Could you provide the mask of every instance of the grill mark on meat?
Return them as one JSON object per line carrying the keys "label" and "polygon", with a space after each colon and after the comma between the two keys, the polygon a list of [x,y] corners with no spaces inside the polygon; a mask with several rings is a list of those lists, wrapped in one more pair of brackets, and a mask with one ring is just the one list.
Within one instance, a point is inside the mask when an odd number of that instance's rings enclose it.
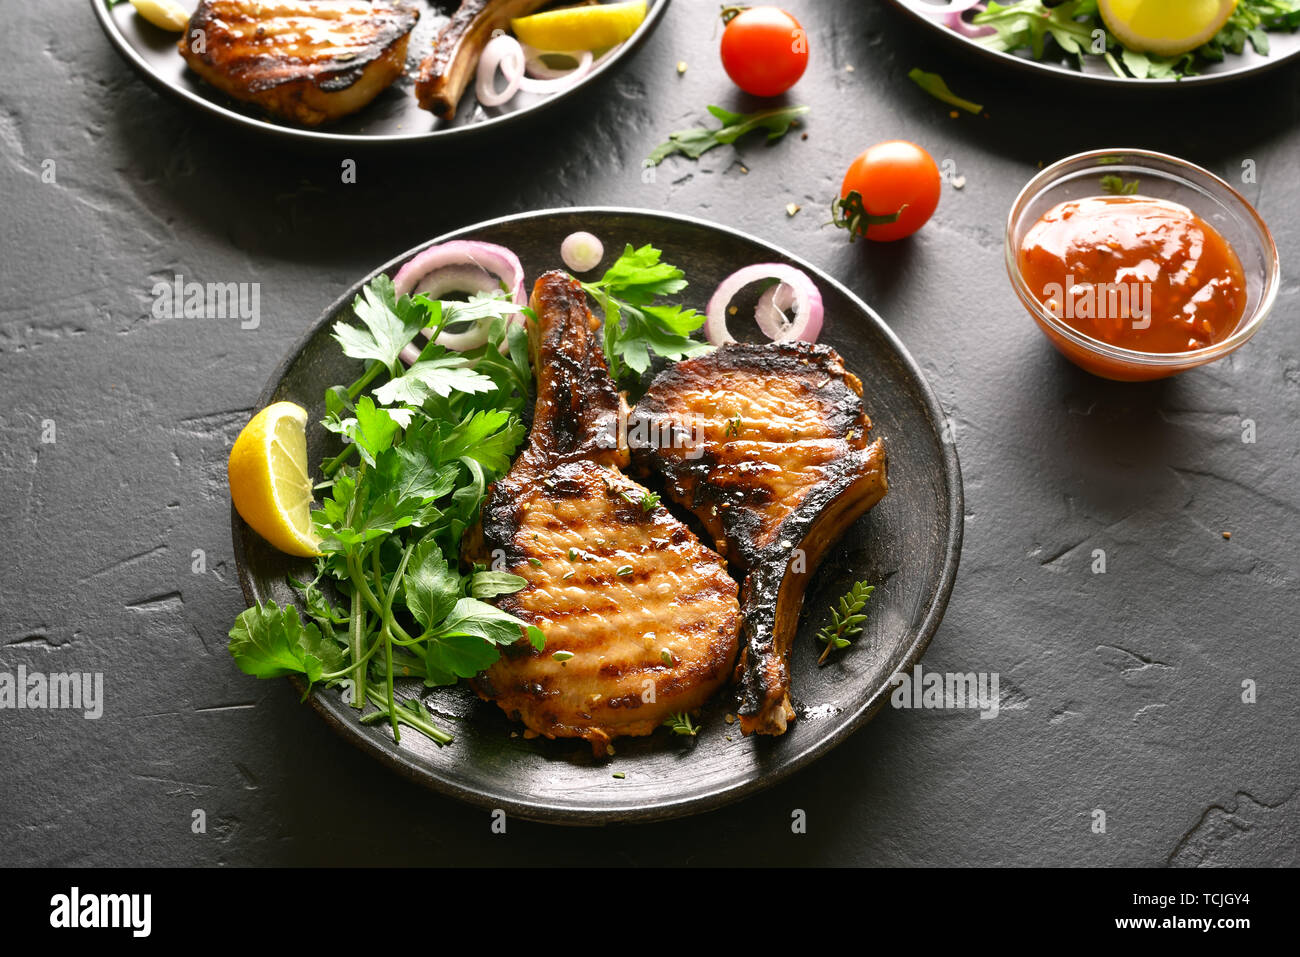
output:
{"label": "grill mark on meat", "polygon": [[[601,754],[614,736],[650,734],[671,712],[696,710],[729,677],[736,654],[740,616],[736,584],[720,561],[662,506],[641,507],[646,490],[623,473],[629,451],[618,443],[617,423],[627,407],[607,373],[597,331],[581,287],[559,272],[538,279],[531,300],[539,321],[530,327],[531,346],[538,375],[538,395],[528,444],[509,472],[489,489],[479,530],[466,535],[467,558],[482,561],[504,554],[506,569],[527,580],[522,591],[497,599],[498,606],[541,628],[548,642],[540,653],[523,639],[473,684],[477,691],[539,733],[553,737],[583,737]],[[573,655],[562,662],[553,658],[558,650]]]}
{"label": "grill mark on meat", "polygon": [[[696,437],[693,448],[637,448],[638,464],[664,473],[667,495],[696,515],[731,564],[747,575],[741,591],[741,659],[736,670],[741,696],[739,711],[743,733],[782,734],[795,714],[789,700],[788,655],[807,584],[825,552],[847,527],[887,492],[884,442],[867,443],[870,426],[861,398],[862,385],[832,348],[801,342],[759,344],[728,344],[703,357],[679,362],[658,376],[637,406],[631,426],[648,435],[668,434],[664,429],[687,429]],[[802,572],[790,562],[794,554],[804,555]]]}
{"label": "grill mark on meat", "polygon": [[200,77],[232,97],[255,104],[273,114],[306,125],[318,125],[361,109],[404,72],[408,37],[419,17],[417,10],[398,4],[352,0],[271,0],[201,0],[178,46],[180,54]]}

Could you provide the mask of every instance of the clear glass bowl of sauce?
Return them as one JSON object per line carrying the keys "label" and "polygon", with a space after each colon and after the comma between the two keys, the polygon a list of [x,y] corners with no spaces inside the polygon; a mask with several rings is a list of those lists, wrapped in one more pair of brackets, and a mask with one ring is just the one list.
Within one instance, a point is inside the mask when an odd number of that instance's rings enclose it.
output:
{"label": "clear glass bowl of sauce", "polygon": [[1072,156],[1043,170],[1029,182],[1014,203],[1008,221],[1005,246],[1006,265],[1015,292],[1049,340],[1071,361],[1095,375],[1125,381],[1147,380],[1172,375],[1221,358],[1247,342],[1270,312],[1280,284],[1279,257],[1270,231],[1248,201],[1223,180],[1201,168],[1173,156],[1135,149],[1106,149]]}

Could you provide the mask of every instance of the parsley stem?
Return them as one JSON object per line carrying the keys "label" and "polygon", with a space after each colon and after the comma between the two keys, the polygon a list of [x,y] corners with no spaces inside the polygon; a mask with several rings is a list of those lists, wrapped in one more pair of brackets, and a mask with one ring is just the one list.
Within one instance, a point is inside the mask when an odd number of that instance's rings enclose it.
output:
{"label": "parsley stem", "polygon": [[[349,622],[349,643],[354,664],[342,674],[360,666],[364,666],[370,655],[362,655],[362,648],[364,641],[364,631],[365,611],[359,591],[354,587],[351,598],[351,612]],[[367,675],[365,667],[361,667],[355,678],[352,706],[358,710],[364,709],[367,687]]]}
{"label": "parsley stem", "polygon": [[[400,732],[396,712],[396,704],[394,694],[394,674],[392,650],[392,636],[388,624],[391,619],[391,605],[399,576],[395,575],[387,593],[385,603],[380,614],[380,637],[384,645],[386,664],[386,692],[390,720],[395,742],[400,742]],[[383,570],[378,548],[371,551],[375,587],[377,591],[383,592]]]}
{"label": "parsley stem", "polygon": [[[340,671],[323,674],[319,680],[323,682],[331,681],[346,677],[362,665],[366,664],[379,648],[379,643],[375,642],[360,658]],[[353,707],[362,707],[357,702],[364,701],[363,696],[357,693],[354,697]],[[363,690],[364,679],[358,680],[358,686]]]}
{"label": "parsley stem", "polygon": [[[399,708],[395,713],[398,721],[419,731],[441,745],[449,744],[455,739],[452,735],[418,715],[405,708]],[[368,717],[372,719],[378,719],[387,707],[387,703],[378,690],[372,690],[370,700],[380,711]],[[362,723],[371,723],[365,718],[361,718]]]}
{"label": "parsley stem", "polygon": [[355,443],[349,442],[338,455],[323,462],[320,467],[322,474],[328,477],[332,476],[346,461],[349,458],[356,447]]}
{"label": "parsley stem", "polygon": [[376,378],[380,371],[385,371],[387,368],[384,363],[377,361],[372,361],[372,363],[358,379],[348,387],[347,391],[349,398],[355,400],[368,385]]}
{"label": "parsley stem", "polygon": [[353,587],[360,591],[365,602],[372,612],[381,618],[388,626],[393,637],[401,640],[402,645],[413,643],[413,639],[391,615],[391,609],[386,617],[383,607],[376,597],[362,571],[355,555],[349,554],[347,558],[347,565]]}

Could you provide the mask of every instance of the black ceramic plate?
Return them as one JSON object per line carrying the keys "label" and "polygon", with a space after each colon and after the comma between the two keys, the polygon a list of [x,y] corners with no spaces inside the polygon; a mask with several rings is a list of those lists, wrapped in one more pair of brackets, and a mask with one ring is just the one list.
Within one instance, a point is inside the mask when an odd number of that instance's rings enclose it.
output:
{"label": "black ceramic plate", "polygon": [[[961,479],[954,447],[944,440],[943,412],[916,364],[882,320],[843,286],[811,265],[752,237],[702,221],[642,210],[570,209],[523,214],[480,224],[437,239],[470,238],[503,244],[518,253],[529,280],[558,265],[562,238],[579,228],[593,232],[606,243],[606,267],[627,242],[653,244],[688,273],[685,303],[702,309],[714,286],[736,269],[755,262],[789,262],[811,274],[824,296],[827,320],[821,340],[835,347],[862,381],[874,436],[883,436],[888,450],[890,491],[880,504],[846,531],[813,578],[791,661],[793,692],[798,718],[781,738],[744,738],[724,717],[735,708],[730,689],[719,693],[705,710],[700,737],[686,744],[662,730],[647,738],[618,739],[615,759],[594,759],[585,741],[525,740],[495,704],[480,702],[466,687],[426,690],[414,679],[400,688],[403,695],[424,695],[426,704],[457,736],[453,744],[441,749],[416,732],[404,733],[399,746],[380,725],[362,726],[336,690],[319,690],[310,697],[315,708],[339,733],[391,766],[439,791],[527,818],[581,824],[666,818],[712,808],[772,784],[826,752],[870,718],[888,697],[890,676],[916,663],[942,617],[957,570],[963,522]],[[316,424],[324,415],[322,392],[331,384],[353,381],[361,365],[345,357],[328,333],[336,319],[353,320],[350,304],[362,286],[380,272],[392,273],[417,250],[410,250],[343,292],[278,369],[259,399],[259,408],[274,401],[293,400],[309,410],[308,451],[312,470],[336,450],[335,437]],[[241,585],[248,600],[294,601],[288,577],[310,578],[310,564],[275,552],[232,511],[234,548]],[[876,584],[865,633],[824,667],[818,668],[815,630],[825,623],[828,606],[860,578]]]}
{"label": "black ceramic plate", "polygon": [[966,48],[1012,68],[1033,73],[1045,72],[1088,84],[1128,85],[1149,88],[1219,83],[1252,75],[1292,62],[1300,55],[1300,33],[1274,32],[1269,34],[1270,53],[1266,56],[1257,54],[1248,42],[1242,55],[1228,55],[1222,62],[1205,64],[1200,74],[1179,79],[1144,79],[1117,76],[1099,58],[1088,58],[1084,71],[1079,69],[1074,58],[1066,56],[1059,60],[1035,60],[1026,53],[1016,54],[993,50],[973,38],[966,37],[944,25],[941,17],[927,15],[916,8],[931,5],[941,10],[950,0],[890,0],[894,5],[904,11],[909,17]]}
{"label": "black ceramic plate", "polygon": [[[109,8],[107,0],[89,0],[106,34],[122,55],[154,86],[198,108],[237,125],[305,142],[371,145],[417,141],[450,144],[491,131],[504,131],[573,96],[628,56],[656,26],[670,0],[647,0],[647,17],[632,37],[581,81],[562,93],[545,96],[521,93],[501,108],[486,109],[477,102],[471,83],[454,118],[445,121],[418,107],[414,95],[414,79],[439,30],[460,0],[406,0],[422,13],[408,46],[407,73],[359,112],[323,128],[309,129],[274,120],[255,107],[238,102],[200,80],[187,66],[175,48],[180,36],[151,26],[124,0]],[[188,10],[198,5],[196,0],[179,0]]]}

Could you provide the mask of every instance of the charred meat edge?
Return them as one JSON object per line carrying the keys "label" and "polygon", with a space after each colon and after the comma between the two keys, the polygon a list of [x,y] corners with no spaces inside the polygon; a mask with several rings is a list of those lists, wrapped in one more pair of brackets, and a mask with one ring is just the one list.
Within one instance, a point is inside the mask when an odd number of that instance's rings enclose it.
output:
{"label": "charred meat edge", "polygon": [[[710,517],[709,456],[685,465],[638,451],[638,459],[666,473],[673,498],[697,513],[733,565],[748,574],[741,591],[742,624],[741,657],[736,670],[740,689],[739,717],[743,733],[782,734],[795,713],[789,699],[788,652],[794,637],[806,587],[826,551],[854,521],[878,503],[888,490],[886,458],[883,441],[877,440],[864,448],[848,446],[849,453],[832,464],[833,476],[820,484],[771,532],[766,543],[757,541],[756,519],[741,510],[737,526],[724,531],[720,521]],[[656,378],[634,414],[652,419],[673,416],[672,389],[717,372],[783,373],[801,376],[824,374],[830,376],[819,396],[829,429],[845,440],[856,432],[864,436],[871,424],[862,406],[862,381],[845,369],[841,357],[830,347],[801,342],[761,345],[726,344],[707,357],[674,365]],[[787,572],[791,549],[782,547],[783,540],[805,553],[806,572]],[[695,472],[690,502],[683,500],[685,488],[674,483],[684,473]]]}
{"label": "charred meat edge", "polygon": [[[354,50],[314,60],[238,49],[236,44],[247,46],[243,39],[227,32],[226,23],[257,22],[258,7],[249,0],[204,0],[196,9],[178,46],[180,54],[202,79],[233,98],[256,104],[274,114],[312,127],[362,109],[404,72],[409,35],[419,18],[419,12],[402,4],[374,4],[372,13],[339,19],[340,33],[358,35],[368,27],[372,38]],[[261,4],[270,11],[290,9],[281,16],[310,15],[310,3],[292,0],[282,4]],[[204,49],[195,51],[192,40],[196,32],[205,38]],[[231,12],[241,13],[237,20]]]}

